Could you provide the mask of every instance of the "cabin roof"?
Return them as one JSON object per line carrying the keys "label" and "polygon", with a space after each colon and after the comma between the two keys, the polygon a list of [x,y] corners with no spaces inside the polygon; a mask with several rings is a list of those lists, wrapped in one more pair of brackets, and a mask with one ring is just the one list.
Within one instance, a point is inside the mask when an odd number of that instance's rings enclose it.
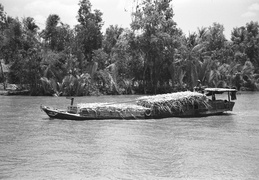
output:
{"label": "cabin roof", "polygon": [[234,92],[238,91],[235,89],[221,88],[205,88],[204,91],[211,92],[223,92],[221,93],[226,92]]}

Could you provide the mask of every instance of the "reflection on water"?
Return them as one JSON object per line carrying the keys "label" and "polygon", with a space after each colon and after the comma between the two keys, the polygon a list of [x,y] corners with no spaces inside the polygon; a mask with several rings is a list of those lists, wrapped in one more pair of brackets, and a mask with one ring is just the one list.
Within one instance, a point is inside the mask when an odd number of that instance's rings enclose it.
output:
{"label": "reflection on water", "polygon": [[[13,97],[0,96],[0,179],[200,179],[258,179],[259,175],[259,125],[258,116],[259,98],[258,93],[242,93],[238,98],[233,112],[226,115],[195,118],[167,118],[160,120],[129,120],[79,121],[71,121],[51,120],[39,109],[40,103],[56,107],[65,107],[69,100],[64,98],[44,97],[23,97],[19,96]],[[101,97],[89,97],[77,98],[76,102],[104,102],[127,101],[135,98],[137,96],[105,96]]]}

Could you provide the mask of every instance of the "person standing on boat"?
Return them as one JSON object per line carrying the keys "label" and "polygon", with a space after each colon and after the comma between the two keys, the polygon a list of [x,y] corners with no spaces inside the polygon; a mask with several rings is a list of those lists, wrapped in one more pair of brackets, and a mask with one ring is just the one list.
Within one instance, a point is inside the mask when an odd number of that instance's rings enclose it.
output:
{"label": "person standing on boat", "polygon": [[203,91],[204,89],[200,80],[199,81],[198,79],[197,84],[194,88],[195,93],[196,92],[200,92],[203,93]]}

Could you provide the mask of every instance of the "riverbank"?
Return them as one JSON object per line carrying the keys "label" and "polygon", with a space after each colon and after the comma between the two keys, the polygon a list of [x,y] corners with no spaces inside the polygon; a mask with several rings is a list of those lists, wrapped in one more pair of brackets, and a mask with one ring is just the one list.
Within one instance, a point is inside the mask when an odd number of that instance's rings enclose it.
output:
{"label": "riverbank", "polygon": [[17,95],[21,95],[26,96],[30,95],[30,92],[27,90],[0,90],[0,95],[6,95],[4,96],[10,95],[8,96]]}
{"label": "riverbank", "polygon": [[4,87],[2,83],[0,85],[0,95],[28,95],[30,94],[29,90],[18,90],[17,86],[14,84],[7,84],[7,86],[5,90]]}
{"label": "riverbank", "polygon": [[8,91],[4,90],[0,90],[0,95],[8,95]]}
{"label": "riverbank", "polygon": [[[28,90],[18,90],[17,86],[14,84],[8,84],[6,89],[5,91],[2,83],[0,83],[0,96],[13,96],[17,95],[26,96],[30,96],[32,95],[30,91]],[[242,86],[238,92],[239,95],[242,92],[249,91],[247,92],[252,92],[252,90],[251,90],[243,87]],[[63,95],[57,94],[46,94],[44,95],[42,94],[37,96],[61,96]],[[88,96],[96,96],[105,95],[103,94],[92,94],[90,95]],[[144,95],[142,94],[133,94],[136,95]],[[183,91],[181,90],[177,91],[174,92],[176,92]]]}

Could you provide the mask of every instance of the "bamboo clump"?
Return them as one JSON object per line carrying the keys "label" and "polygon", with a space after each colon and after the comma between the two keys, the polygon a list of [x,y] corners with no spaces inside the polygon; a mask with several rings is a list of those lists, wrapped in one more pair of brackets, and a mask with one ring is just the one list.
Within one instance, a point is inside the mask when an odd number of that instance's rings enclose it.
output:
{"label": "bamboo clump", "polygon": [[175,114],[179,114],[183,113],[191,108],[193,108],[195,105],[198,106],[208,107],[207,99],[205,95],[197,92],[184,91],[186,92],[181,92],[165,94],[160,95],[148,96],[141,97],[137,99],[137,104],[141,106],[146,107],[151,109],[153,115],[160,114],[171,114],[171,115]]}

